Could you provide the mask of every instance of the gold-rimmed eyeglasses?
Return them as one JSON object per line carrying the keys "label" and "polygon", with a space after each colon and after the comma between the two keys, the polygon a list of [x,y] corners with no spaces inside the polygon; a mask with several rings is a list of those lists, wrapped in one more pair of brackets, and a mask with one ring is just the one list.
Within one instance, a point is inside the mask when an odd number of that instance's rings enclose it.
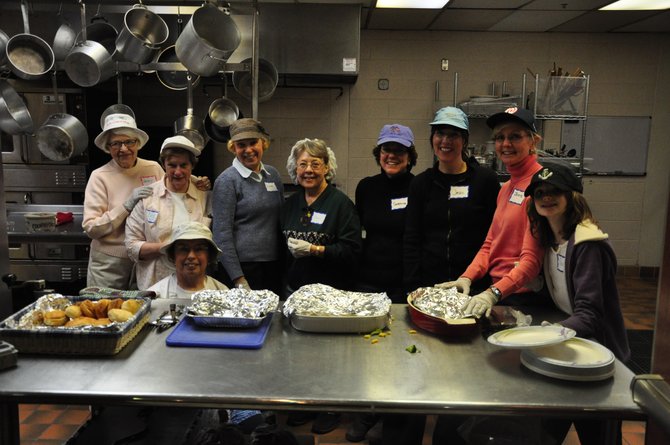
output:
{"label": "gold-rimmed eyeglasses", "polygon": [[134,148],[137,144],[139,142],[138,139],[126,139],[128,140],[110,142],[106,144],[108,148],[113,149],[119,149],[123,146],[126,146],[128,148]]}

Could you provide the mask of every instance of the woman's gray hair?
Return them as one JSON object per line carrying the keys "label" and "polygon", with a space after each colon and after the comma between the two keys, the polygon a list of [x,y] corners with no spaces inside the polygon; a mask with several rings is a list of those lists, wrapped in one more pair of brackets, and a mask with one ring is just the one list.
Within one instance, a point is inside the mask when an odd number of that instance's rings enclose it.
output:
{"label": "woman's gray hair", "polygon": [[312,139],[306,138],[296,142],[292,148],[287,161],[286,167],[289,175],[294,184],[297,184],[297,159],[301,156],[303,152],[307,152],[311,156],[321,159],[328,167],[328,171],[325,176],[325,180],[329,183],[335,177],[337,166],[335,155],[331,148],[326,145],[325,141],[318,139]]}

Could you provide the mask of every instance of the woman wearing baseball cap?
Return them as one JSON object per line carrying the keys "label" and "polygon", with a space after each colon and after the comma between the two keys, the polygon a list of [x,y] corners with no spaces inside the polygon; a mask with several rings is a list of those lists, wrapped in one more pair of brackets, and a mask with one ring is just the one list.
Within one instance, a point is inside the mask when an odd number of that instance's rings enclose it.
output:
{"label": "woman wearing baseball cap", "polygon": [[489,274],[493,283],[489,288],[473,296],[463,309],[467,313],[471,313],[478,317],[484,314],[489,314],[493,305],[499,302],[503,304],[536,304],[546,302],[535,293],[542,260],[543,250],[539,243],[530,233],[526,209],[529,201],[525,199],[524,193],[534,174],[541,169],[541,165],[537,162],[536,145],[542,139],[535,127],[533,113],[526,109],[510,108],[503,112],[495,114],[487,119],[487,125],[492,128],[496,154],[504,164],[511,177],[509,181],[504,183],[498,195],[496,211],[484,243],[472,262],[457,280],[440,284],[439,287],[456,287],[466,294],[470,294],[471,283]]}
{"label": "woman wearing baseball cap", "polygon": [[209,227],[211,223],[209,199],[209,193],[201,190],[191,183],[191,173],[196,164],[200,152],[188,138],[179,135],[165,139],[162,145],[159,160],[165,170],[164,180],[153,183],[150,187],[149,196],[139,200],[128,217],[125,230],[125,244],[128,255],[136,264],[137,283],[138,289],[145,290],[160,280],[171,274],[174,268],[160,248],[169,241],[174,228],[189,221],[198,221]]}
{"label": "woman wearing baseball cap", "polygon": [[[449,280],[456,280],[471,262],[484,240],[495,210],[497,194],[500,188],[495,172],[478,164],[474,158],[468,158],[465,152],[469,136],[469,123],[464,111],[454,107],[445,107],[438,110],[430,126],[430,140],[435,160],[433,167],[416,176],[410,185],[403,249],[404,282],[406,291],[412,291],[419,287],[430,286]],[[483,279],[481,286],[485,287],[490,283]]]}
{"label": "woman wearing baseball cap", "polygon": [[[615,277],[617,268],[616,256],[608,240],[608,235],[599,228],[584,196],[581,182],[568,165],[551,163],[534,175],[525,193],[531,200],[528,210],[532,233],[545,249],[544,264],[544,275],[548,291],[555,305],[568,316],[558,324],[575,330],[578,337],[594,339],[612,351],[619,360],[626,362],[631,356],[620,306]],[[620,421],[580,419],[573,422],[582,443],[601,443],[604,437],[621,437]],[[562,443],[573,421],[566,419],[544,419],[546,429],[557,439],[556,443]],[[550,323],[543,321],[543,325]]]}

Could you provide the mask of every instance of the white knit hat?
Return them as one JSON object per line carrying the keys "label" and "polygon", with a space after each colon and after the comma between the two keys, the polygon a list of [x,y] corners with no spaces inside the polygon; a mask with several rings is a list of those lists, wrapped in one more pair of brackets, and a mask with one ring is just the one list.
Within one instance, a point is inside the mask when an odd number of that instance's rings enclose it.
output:
{"label": "white knit hat", "polygon": [[165,139],[161,147],[161,153],[167,148],[175,147],[182,148],[189,151],[195,155],[196,157],[200,156],[201,152],[194,144],[191,140],[184,136],[180,135],[176,135]]}
{"label": "white knit hat", "polygon": [[139,140],[140,147],[138,149],[143,147],[149,139],[149,137],[147,133],[137,128],[136,121],[132,116],[125,114],[110,114],[105,118],[102,132],[95,138],[94,142],[96,146],[108,154],[110,150],[106,147],[107,135],[111,130],[118,130],[121,132],[133,135]]}

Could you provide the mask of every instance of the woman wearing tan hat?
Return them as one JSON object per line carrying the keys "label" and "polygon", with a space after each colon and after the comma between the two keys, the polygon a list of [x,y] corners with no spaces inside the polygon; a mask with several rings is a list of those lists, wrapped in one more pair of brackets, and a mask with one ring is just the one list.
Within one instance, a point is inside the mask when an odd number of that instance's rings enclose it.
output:
{"label": "woman wearing tan hat", "polygon": [[151,194],[137,203],[127,219],[125,234],[125,244],[128,256],[136,263],[137,285],[139,290],[145,290],[172,272],[174,268],[160,249],[170,239],[173,228],[189,221],[198,221],[210,227],[209,193],[198,189],[191,183],[191,173],[196,164],[200,152],[189,139],[183,136],[173,136],[165,140],[162,145],[159,159],[165,170],[165,175],[162,181],[156,182],[150,186]]}
{"label": "woman wearing tan hat", "polygon": [[163,178],[164,171],[157,162],[138,158],[138,152],[148,141],[148,134],[137,128],[135,120],[132,116],[124,114],[111,114],[105,119],[103,130],[95,139],[95,145],[103,151],[111,155],[111,160],[91,173],[85,192],[82,229],[92,238],[87,276],[87,286],[108,287],[118,289],[134,289],[133,261],[128,257],[124,243],[126,219],[138,201],[152,193],[149,185]]}
{"label": "woman wearing tan hat", "polygon": [[283,193],[283,186],[279,172],[273,167],[262,162],[263,155],[270,145],[270,137],[258,121],[248,118],[242,118],[232,123],[227,147],[235,156],[231,166],[222,172],[216,180],[213,188],[212,217],[214,240],[222,252],[219,256],[222,267],[220,271],[219,279],[229,285],[251,289],[269,289],[282,296],[282,280],[283,264],[280,260],[284,252],[279,223],[280,208],[284,200]]}

